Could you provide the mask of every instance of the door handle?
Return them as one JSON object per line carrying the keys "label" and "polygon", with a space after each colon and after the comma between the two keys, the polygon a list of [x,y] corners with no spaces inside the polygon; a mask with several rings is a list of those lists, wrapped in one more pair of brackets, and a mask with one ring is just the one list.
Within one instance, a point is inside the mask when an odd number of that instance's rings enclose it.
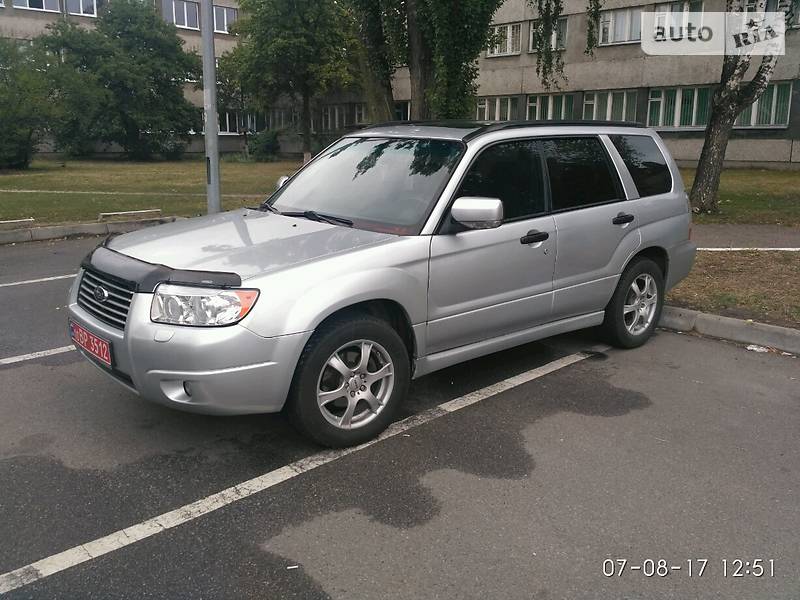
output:
{"label": "door handle", "polygon": [[630,214],[622,213],[622,212],[612,219],[612,223],[615,225],[622,225],[633,222],[636,216]]}
{"label": "door handle", "polygon": [[531,230],[524,236],[520,239],[520,243],[524,245],[542,242],[546,241],[549,237],[549,233],[545,232],[541,232],[537,230]]}

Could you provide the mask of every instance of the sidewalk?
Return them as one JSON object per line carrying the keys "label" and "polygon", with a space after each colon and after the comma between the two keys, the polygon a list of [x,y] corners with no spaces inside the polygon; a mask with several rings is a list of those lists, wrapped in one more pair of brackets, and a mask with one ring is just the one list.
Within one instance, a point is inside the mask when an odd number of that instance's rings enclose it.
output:
{"label": "sidewalk", "polygon": [[699,248],[800,248],[800,227],[786,227],[778,225],[717,224],[693,224],[692,239]]}

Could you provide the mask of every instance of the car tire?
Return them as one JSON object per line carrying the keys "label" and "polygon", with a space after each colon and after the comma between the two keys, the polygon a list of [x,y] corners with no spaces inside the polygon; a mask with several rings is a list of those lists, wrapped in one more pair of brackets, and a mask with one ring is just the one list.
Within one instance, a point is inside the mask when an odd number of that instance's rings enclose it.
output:
{"label": "car tire", "polygon": [[342,447],[360,444],[377,436],[390,424],[407,393],[410,381],[410,362],[408,349],[399,334],[385,321],[366,315],[340,318],[325,324],[313,334],[300,357],[287,401],[287,413],[292,424],[303,434],[319,444],[328,447]]}
{"label": "car tire", "polygon": [[601,327],[605,339],[613,345],[622,348],[634,348],[643,345],[652,335],[659,321],[664,301],[664,276],[659,266],[652,260],[642,257],[631,262],[622,274],[611,300],[606,308],[604,321]]}

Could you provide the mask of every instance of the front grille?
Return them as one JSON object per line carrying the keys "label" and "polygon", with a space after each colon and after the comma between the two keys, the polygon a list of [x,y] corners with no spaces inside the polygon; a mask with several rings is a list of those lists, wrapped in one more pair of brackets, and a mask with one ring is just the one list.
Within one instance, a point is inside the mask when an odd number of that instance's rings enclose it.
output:
{"label": "front grille", "polygon": [[[101,321],[119,329],[124,329],[134,291],[126,289],[122,284],[113,282],[107,277],[97,272],[86,270],[83,275],[79,288],[77,303],[82,308]],[[107,299],[101,303],[95,296],[95,289],[100,286],[108,293]]]}

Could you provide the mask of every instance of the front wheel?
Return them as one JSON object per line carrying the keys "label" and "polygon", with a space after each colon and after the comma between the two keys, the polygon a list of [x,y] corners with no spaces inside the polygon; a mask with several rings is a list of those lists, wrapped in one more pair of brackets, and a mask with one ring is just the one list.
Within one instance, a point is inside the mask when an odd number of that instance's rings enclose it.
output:
{"label": "front wheel", "polygon": [[660,317],[664,299],[664,277],[658,265],[650,259],[640,258],[631,263],[623,273],[611,300],[606,308],[604,321],[602,328],[606,338],[614,345],[623,348],[634,348],[642,345],[650,338],[658,323]]}
{"label": "front wheel", "polygon": [[397,332],[384,321],[367,316],[342,319],[325,325],[313,335],[300,358],[288,400],[288,414],[295,427],[318,443],[331,447],[342,447],[362,443],[376,436],[388,426],[407,392],[410,379],[410,364],[408,350]]}

